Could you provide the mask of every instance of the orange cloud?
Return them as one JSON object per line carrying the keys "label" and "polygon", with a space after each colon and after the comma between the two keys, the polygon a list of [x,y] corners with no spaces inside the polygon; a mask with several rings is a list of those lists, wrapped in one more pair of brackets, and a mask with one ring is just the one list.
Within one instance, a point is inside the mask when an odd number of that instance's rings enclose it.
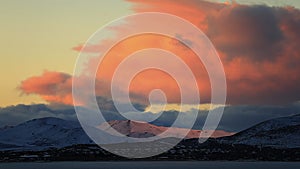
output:
{"label": "orange cloud", "polygon": [[[209,102],[210,98],[210,85],[206,71],[202,63],[199,59],[197,55],[184,45],[177,40],[167,37],[161,35],[147,34],[143,34],[145,35],[134,36],[127,39],[117,44],[106,54],[99,67],[97,75],[97,79],[108,82],[106,88],[110,88],[111,79],[115,71],[123,60],[128,56],[133,53],[140,50],[150,48],[158,48],[170,51],[182,59],[191,69],[194,74],[198,86],[201,93],[201,99],[205,102]],[[169,103],[180,103],[181,100],[179,87],[175,80],[169,75],[159,70],[155,69],[149,69],[146,71],[141,72],[131,81],[131,85],[129,91],[131,94],[133,100],[137,102],[148,103],[148,96],[151,91],[155,89],[160,89],[164,91]],[[92,60],[87,67],[91,67],[98,66],[96,61]],[[179,77],[184,78],[185,74],[179,70],[178,73]],[[168,63],[162,56],[161,61]],[[101,44],[97,49],[101,48]],[[125,82],[129,79],[124,79]],[[130,65],[133,67],[136,65]],[[136,64],[141,64],[139,63],[133,63]],[[131,68],[129,65],[128,69]],[[130,70],[123,70],[128,71]]]}
{"label": "orange cloud", "polygon": [[[223,63],[227,80],[228,93],[227,98],[229,104],[271,104],[292,102],[300,99],[300,74],[300,50],[299,46],[300,42],[300,10],[288,7],[249,6],[245,5],[217,3],[192,0],[187,1],[182,0],[146,1],[128,0],[134,4],[133,9],[137,12],[155,11],[169,13],[183,18],[189,21],[205,32],[216,48]],[[129,38],[115,45],[106,55],[97,73],[96,91],[97,95],[110,97],[110,82],[116,68],[127,56],[139,50],[147,48],[161,48],[172,52],[178,56],[190,67],[196,78],[200,93],[202,102],[210,102],[210,85],[207,73],[201,62],[193,52],[177,40],[153,34],[147,34]],[[32,77],[22,82],[21,89],[28,94],[33,93],[41,95],[46,101],[70,103],[71,92],[70,75],[60,74],[46,72],[40,77]],[[175,103],[180,101],[180,94],[177,83],[167,74],[156,70],[147,70],[137,75],[133,80],[130,87],[131,97],[136,101],[147,102],[149,93],[152,89],[159,88],[165,91],[169,102]],[[72,49],[79,51],[89,53],[99,52],[109,39],[98,44],[87,44],[84,48],[80,45]],[[98,66],[95,60],[91,59],[85,69]],[[114,28],[117,38],[122,32],[122,26]],[[193,38],[185,40],[193,42]],[[161,62],[165,62],[163,57]]]}
{"label": "orange cloud", "polygon": [[[298,46],[300,39],[300,10],[290,7],[283,7],[253,6],[241,5],[236,3],[232,4],[217,3],[202,1],[167,0],[162,2],[153,1],[128,0],[136,5],[132,8],[137,12],[153,11],[170,13],[188,20],[204,31],[216,48],[220,56],[223,63],[227,79],[228,95],[227,99],[229,104],[268,104],[292,102],[300,99],[299,93],[300,91],[300,75],[296,72],[300,72],[300,50]],[[209,87],[209,85],[204,86]]]}
{"label": "orange cloud", "polygon": [[72,76],[65,73],[57,72],[52,72],[46,71],[40,76],[34,76],[27,79],[21,82],[20,88],[24,94],[35,94],[39,95],[45,100],[49,102],[56,103],[61,103],[65,104],[72,105],[73,101],[71,92],[72,88]]}

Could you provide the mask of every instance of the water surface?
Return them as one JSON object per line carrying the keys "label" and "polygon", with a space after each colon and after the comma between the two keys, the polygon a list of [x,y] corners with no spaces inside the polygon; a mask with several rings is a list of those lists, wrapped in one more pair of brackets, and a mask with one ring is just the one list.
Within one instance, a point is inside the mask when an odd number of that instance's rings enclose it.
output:
{"label": "water surface", "polygon": [[15,163],[0,163],[0,169],[61,169],[120,169],[258,169],[262,168],[279,169],[291,169],[295,168],[296,169],[300,168],[300,162],[218,162],[203,162],[185,161],[181,162],[177,161],[176,162],[168,161],[161,162],[161,161],[147,161],[143,162],[29,162],[23,163],[25,162]]}

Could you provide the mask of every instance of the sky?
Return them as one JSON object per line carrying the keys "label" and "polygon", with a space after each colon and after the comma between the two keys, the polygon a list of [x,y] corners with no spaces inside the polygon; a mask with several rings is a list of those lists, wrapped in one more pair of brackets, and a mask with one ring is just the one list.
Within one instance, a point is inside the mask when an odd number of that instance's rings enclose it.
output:
{"label": "sky", "polygon": [[[203,1],[199,0],[171,0],[159,1],[121,0],[102,1],[92,0],[87,2],[82,0],[51,0],[47,1],[31,0],[26,1],[10,0],[1,0],[0,5],[0,20],[1,24],[0,37],[1,51],[0,74],[2,78],[0,85],[0,107],[21,104],[43,103],[69,106],[73,105],[72,94],[72,84],[74,67],[78,53],[98,53],[106,42],[110,42],[109,37],[106,41],[96,44],[88,44],[84,49],[83,45],[96,30],[113,20],[126,15],[142,12],[160,12],[169,13],[185,19],[195,25],[205,33],[215,47],[224,66],[227,83],[227,105],[232,105],[230,119],[238,119],[237,112],[245,109],[244,117],[262,120],[283,115],[281,110],[286,110],[287,115],[298,113],[300,87],[300,50],[299,46],[300,40],[300,0],[238,0],[234,1],[220,0]],[[110,93],[109,86],[114,68],[127,55],[137,50],[152,47],[159,47],[172,51],[185,61],[195,75],[203,102],[202,110],[208,110],[206,103],[210,101],[210,86],[206,70],[193,53],[184,46],[173,39],[151,35],[143,35],[130,38],[115,46],[108,54],[101,68],[105,71],[97,72],[96,93],[99,97],[109,97]],[[148,104],[148,94],[155,87],[165,90],[167,99],[170,103],[168,110],[177,109],[176,104],[180,102],[180,94],[173,78],[161,72],[152,70],[135,77],[130,88],[132,100],[138,104]],[[123,34],[122,25],[112,30],[115,39]],[[194,103],[187,103],[185,111],[195,109]],[[87,64],[88,68],[96,67],[95,62],[91,59]],[[24,117],[18,113],[18,121],[27,119],[33,116]],[[5,108],[5,113],[0,114],[5,117],[10,118],[9,112]],[[263,115],[258,113],[267,107],[267,113]],[[193,39],[184,39],[188,42],[193,42]],[[294,108],[286,108],[288,104]],[[50,115],[46,113],[39,116]],[[152,113],[156,113],[155,107]],[[183,39],[182,35],[177,35]]]}
{"label": "sky", "polygon": [[132,13],[130,9],[130,4],[121,0],[103,1],[92,0],[88,2],[77,0],[66,0],[62,1],[56,0],[43,1],[35,0],[24,1],[12,0],[1,0],[0,4],[0,15],[1,29],[0,34],[1,38],[0,43],[1,48],[0,53],[2,60],[0,64],[0,76],[5,78],[0,85],[0,91],[1,95],[0,102],[0,106],[13,105],[21,103],[29,104],[34,102],[36,103],[45,102],[39,96],[33,95],[21,95],[21,91],[17,89],[21,81],[29,77],[43,73],[44,70],[72,73],[78,53],[71,49],[77,45],[85,42],[91,34],[95,32],[98,28],[116,18]]}
{"label": "sky", "polygon": [[[236,0],[235,2],[243,4],[253,5],[254,4],[260,5],[277,6],[293,6],[297,8],[299,8],[300,6],[300,2],[296,0]],[[223,0],[219,0],[219,1],[217,0],[217,2],[231,2],[233,1]]]}
{"label": "sky", "polygon": [[[69,0],[61,1],[45,1],[31,0],[27,1],[7,0],[2,0],[0,7],[0,20],[2,24],[0,33],[1,37],[0,44],[1,48],[0,53],[2,60],[0,64],[1,74],[3,78],[0,88],[0,106],[4,106],[13,105],[21,103],[44,103],[46,102],[37,95],[24,95],[18,88],[20,82],[28,77],[42,74],[44,70],[64,72],[70,74],[72,73],[78,52],[71,49],[78,44],[83,44],[91,34],[95,32],[98,28],[118,17],[133,13],[132,3],[120,0],[108,1],[98,1],[94,0],[87,3],[79,0],[73,1]],[[300,2],[296,0],[238,0],[237,3],[252,4],[266,4],[270,6],[281,6],[290,5],[299,8]],[[227,2],[221,0],[217,2]]]}

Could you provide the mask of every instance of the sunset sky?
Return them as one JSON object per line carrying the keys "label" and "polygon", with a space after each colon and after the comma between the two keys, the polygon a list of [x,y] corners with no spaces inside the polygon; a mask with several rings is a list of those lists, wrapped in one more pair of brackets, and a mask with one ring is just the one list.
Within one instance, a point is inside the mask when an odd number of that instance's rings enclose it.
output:
{"label": "sunset sky", "polygon": [[[123,72],[124,76],[143,62],[151,62],[151,58],[162,65],[166,65],[176,70],[179,79],[173,77],[164,72],[155,69],[142,71],[133,78],[127,92],[124,84],[129,79],[125,77],[118,78],[118,91],[122,93],[129,92],[131,101],[140,112],[126,111],[128,117],[143,121],[150,121],[159,117],[158,125],[171,126],[178,115],[184,115],[177,127],[188,127],[192,120],[196,120],[194,128],[201,129],[204,124],[209,110],[225,109],[217,129],[232,132],[238,132],[266,120],[278,117],[300,114],[300,30],[300,1],[296,0],[212,0],[208,1],[196,0],[114,0],[108,1],[92,0],[88,1],[78,0],[50,0],[46,1],[32,0],[23,1],[13,0],[2,0],[0,4],[0,41],[1,51],[0,73],[2,78],[0,86],[0,127],[7,125],[15,125],[33,119],[43,117],[54,117],[70,120],[78,120],[73,106],[72,81],[77,79],[82,89],[83,96],[75,106],[86,106],[90,104],[91,96],[84,89],[88,86],[86,82],[93,69],[97,70],[95,92],[97,101],[109,120],[122,120],[111,101],[111,84],[114,71],[128,56],[143,49],[154,48],[164,49],[178,56],[190,69],[199,88],[200,102],[195,102],[192,97],[196,90],[189,90],[193,85],[182,68],[164,55],[156,52],[140,54],[141,61],[131,63]],[[99,67],[96,56],[115,40],[123,36],[128,31],[152,24],[147,20],[126,20],[126,22],[117,22],[120,17],[145,12],[157,12],[171,14],[186,20],[202,31],[209,39],[214,47],[223,65],[227,86],[226,103],[211,102],[211,86],[205,66],[190,48],[183,43],[194,46],[199,37],[186,34],[176,34],[172,37],[161,36],[153,34],[146,34],[130,37],[116,44],[105,56]],[[95,32],[114,20],[118,23],[106,29],[103,40],[85,44]],[[164,98],[159,96],[153,100],[149,100],[149,94],[156,89],[162,89],[169,104],[161,116],[161,103]],[[76,77],[74,72],[77,56],[88,56],[81,69],[87,72]],[[178,106],[182,98],[179,90],[178,79],[183,81],[187,90],[185,94],[188,98],[182,107]],[[166,30],[181,30],[180,26],[173,26]],[[149,103],[155,103],[153,108]]]}
{"label": "sunset sky", "polygon": [[[0,87],[0,107],[9,105],[39,103],[49,103],[72,104],[71,95],[71,81],[75,63],[77,56],[86,40],[98,29],[113,20],[125,15],[141,12],[166,12],[186,19],[202,30],[212,42],[220,56],[226,73],[228,91],[227,104],[285,104],[300,101],[300,66],[300,50],[299,45],[300,41],[300,2],[296,0],[277,1],[273,0],[238,0],[234,2],[224,1],[212,1],[208,2],[192,0],[188,1],[173,0],[157,1],[120,0],[108,1],[100,1],[94,0],[89,2],[68,0],[62,1],[44,1],[32,0],[26,1],[9,0],[0,2],[0,18],[1,24],[0,39],[1,47],[0,54],[2,58],[0,65],[2,81]],[[139,93],[143,99],[155,85],[164,89],[169,96],[172,103],[177,103],[179,99],[174,91],[176,87],[171,78],[158,72],[146,72],[144,77],[137,77],[131,88],[132,93]],[[165,42],[172,43],[171,39],[165,39],[160,43],[156,43],[158,37],[147,36],[132,38],[122,44],[109,54],[112,58],[119,53],[128,54],[138,49],[149,47],[163,47],[173,50]],[[174,52],[178,54],[189,63],[198,78],[199,88],[203,94],[205,103],[209,102],[209,87],[203,67],[197,67],[190,51],[178,47]],[[158,75],[162,79],[153,84],[146,80]],[[107,69],[113,69],[112,65],[118,60],[112,60],[107,63]],[[99,75],[105,77],[112,73],[106,70],[105,74]],[[99,94],[107,95],[102,90]],[[121,46],[130,46],[125,49]]]}
{"label": "sunset sky", "polygon": [[1,68],[1,77],[6,78],[2,82],[0,87],[1,99],[1,106],[23,103],[37,103],[45,101],[36,95],[20,95],[21,91],[17,89],[21,81],[29,77],[42,74],[44,70],[53,71],[58,71],[72,74],[76,58],[78,53],[71,49],[77,45],[85,42],[89,36],[102,26],[112,20],[127,14],[133,13],[130,9],[130,4],[121,0],[109,1],[104,2],[95,0],[89,2],[68,0],[64,1],[46,1],[42,2],[37,0],[22,1],[14,0],[12,1],[9,0],[5,1],[1,1],[0,10],[1,32],[0,30],[1,40],[1,47],[0,54],[2,57]]}

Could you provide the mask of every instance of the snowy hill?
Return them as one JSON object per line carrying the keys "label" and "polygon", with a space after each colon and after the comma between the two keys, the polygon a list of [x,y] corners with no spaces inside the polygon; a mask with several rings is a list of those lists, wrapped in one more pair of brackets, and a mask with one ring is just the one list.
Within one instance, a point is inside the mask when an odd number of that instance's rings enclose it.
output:
{"label": "snowy hill", "polygon": [[53,147],[63,147],[79,143],[82,144],[88,144],[93,143],[81,128],[78,122],[68,121],[56,118],[49,117],[45,118],[31,120],[16,126],[0,130],[0,147],[8,149],[16,148],[16,149],[20,148],[29,149],[41,149]]}
{"label": "snowy hill", "polygon": [[[18,125],[13,127],[8,127],[0,129],[0,150],[38,150],[42,150],[50,148],[60,148],[77,144],[95,144],[86,134],[78,122],[70,121],[52,117],[48,117],[46,118],[34,119]],[[108,133],[91,126],[87,126],[91,132],[93,132],[96,137],[101,137],[102,142],[106,144],[120,143],[125,141],[116,136],[112,136]]]}
{"label": "snowy hill", "polygon": [[[64,120],[57,118],[47,117],[49,118],[43,118],[31,120],[13,127],[11,126],[0,129],[0,150],[42,150],[52,148],[50,147],[59,148],[79,144],[93,144],[93,141],[87,136],[78,122]],[[213,135],[213,137],[223,136],[227,136],[227,137],[217,138],[216,141],[220,143],[231,144],[252,145],[256,146],[280,148],[300,148],[300,115],[293,116],[274,119],[261,123],[248,129],[234,135],[228,136],[230,133],[222,131],[216,131]],[[169,129],[171,134],[170,137],[183,137],[183,133],[187,131],[187,129],[179,128],[171,128],[160,126],[156,126],[151,124],[129,120],[119,121],[116,120],[101,124],[97,127],[90,127],[108,143],[121,143],[125,141],[119,138],[119,137],[108,134],[107,131],[111,132],[112,128],[123,134],[131,137],[140,138],[152,137],[152,136],[157,135]],[[199,130],[191,130],[185,138],[198,138],[201,131]]]}
{"label": "snowy hill", "polygon": [[278,118],[266,121],[256,125],[248,129],[231,136],[220,139],[222,143],[239,144],[265,146],[281,148],[300,148],[300,115]]}
{"label": "snowy hill", "polygon": [[[169,135],[168,133],[167,137],[172,137],[181,138],[185,137],[186,139],[193,138],[199,138],[199,136],[201,132],[201,130],[191,130],[184,128],[166,127],[153,125],[148,123],[134,121],[128,120],[116,120],[105,123],[104,123],[97,127],[105,131],[112,133],[114,133],[115,130],[120,133],[127,136],[137,138],[145,138],[155,136],[160,134],[167,130],[169,130]],[[213,133],[212,137],[217,138],[215,137],[220,137],[232,135],[233,133],[218,130]],[[166,135],[162,135],[162,137],[166,137]],[[188,133],[187,135],[184,133]]]}
{"label": "snowy hill", "polygon": [[[4,150],[13,149],[22,149],[37,150],[46,149],[52,147],[59,148],[68,146],[76,144],[93,144],[93,141],[87,136],[78,122],[71,121],[67,121],[59,118],[47,117],[48,118],[43,118],[31,120],[20,124],[16,126],[11,126],[0,129],[0,149]],[[98,134],[104,142],[109,143],[119,143],[127,141],[116,136],[111,136],[108,132],[112,125],[115,128],[120,132],[128,136],[132,137],[141,138],[150,137],[165,131],[169,127],[160,127],[146,123],[135,122],[127,120],[128,121],[112,121],[101,125],[98,127],[104,130],[104,131],[98,129],[94,127],[89,127],[94,130],[94,132]],[[171,128],[172,137],[182,137],[184,131],[187,131],[187,129],[177,128]],[[192,130],[186,138],[198,138],[200,131],[198,130]],[[228,133],[224,132],[220,132],[216,134],[223,134],[227,135]]]}

